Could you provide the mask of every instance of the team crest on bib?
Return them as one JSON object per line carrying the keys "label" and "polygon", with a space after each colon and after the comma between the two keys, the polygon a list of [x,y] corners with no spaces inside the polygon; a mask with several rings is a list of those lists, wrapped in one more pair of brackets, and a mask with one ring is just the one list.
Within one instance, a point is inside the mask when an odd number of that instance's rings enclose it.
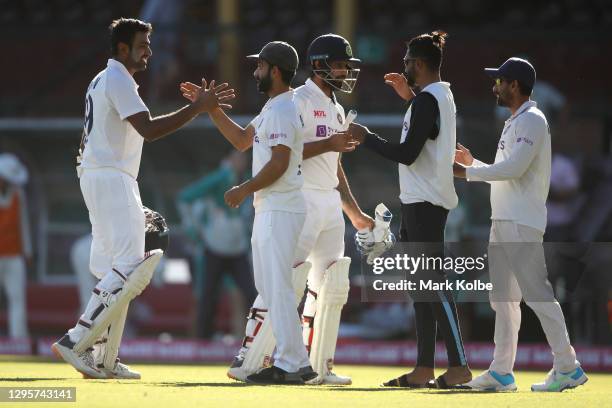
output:
{"label": "team crest on bib", "polygon": [[338,121],[341,125],[343,123],[343,119],[340,113],[338,113],[337,116]]}

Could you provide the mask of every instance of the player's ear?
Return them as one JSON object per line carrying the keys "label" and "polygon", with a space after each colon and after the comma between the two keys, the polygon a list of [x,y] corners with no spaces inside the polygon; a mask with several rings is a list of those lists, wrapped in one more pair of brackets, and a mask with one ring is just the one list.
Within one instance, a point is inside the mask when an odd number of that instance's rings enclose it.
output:
{"label": "player's ear", "polygon": [[510,86],[513,93],[519,93],[518,85],[518,81],[514,80],[512,80]]}
{"label": "player's ear", "polygon": [[129,54],[130,50],[130,46],[127,44],[123,42],[119,42],[117,47],[118,55],[121,56],[125,56]]}

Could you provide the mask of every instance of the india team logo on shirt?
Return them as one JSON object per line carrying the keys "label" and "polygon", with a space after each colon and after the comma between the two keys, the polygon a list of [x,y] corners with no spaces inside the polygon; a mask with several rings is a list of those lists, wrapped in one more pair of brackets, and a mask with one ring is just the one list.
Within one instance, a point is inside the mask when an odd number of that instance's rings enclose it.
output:
{"label": "india team logo on shirt", "polygon": [[325,125],[317,125],[316,130],[316,137],[326,137],[327,135],[327,126]]}

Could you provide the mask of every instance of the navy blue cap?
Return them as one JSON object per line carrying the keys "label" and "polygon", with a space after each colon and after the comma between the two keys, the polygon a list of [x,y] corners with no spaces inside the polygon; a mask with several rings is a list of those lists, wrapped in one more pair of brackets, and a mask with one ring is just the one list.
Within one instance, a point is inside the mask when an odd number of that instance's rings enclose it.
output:
{"label": "navy blue cap", "polygon": [[511,57],[498,68],[485,68],[486,74],[493,78],[505,78],[511,80],[516,80],[533,89],[536,79],[536,71],[529,61],[515,57]]}
{"label": "navy blue cap", "polygon": [[287,43],[282,41],[273,41],[266,44],[258,54],[247,55],[247,59],[262,59],[268,62],[269,64],[277,66],[284,70],[291,72],[295,72],[299,64],[299,60],[298,55],[294,47]]}

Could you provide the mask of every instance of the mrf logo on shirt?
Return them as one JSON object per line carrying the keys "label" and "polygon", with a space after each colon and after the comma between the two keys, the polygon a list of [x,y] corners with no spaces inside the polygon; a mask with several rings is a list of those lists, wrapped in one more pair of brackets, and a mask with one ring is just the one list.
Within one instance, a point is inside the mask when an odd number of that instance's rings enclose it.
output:
{"label": "mrf logo on shirt", "polygon": [[326,114],[324,110],[314,110],[314,117],[317,118],[326,118]]}

